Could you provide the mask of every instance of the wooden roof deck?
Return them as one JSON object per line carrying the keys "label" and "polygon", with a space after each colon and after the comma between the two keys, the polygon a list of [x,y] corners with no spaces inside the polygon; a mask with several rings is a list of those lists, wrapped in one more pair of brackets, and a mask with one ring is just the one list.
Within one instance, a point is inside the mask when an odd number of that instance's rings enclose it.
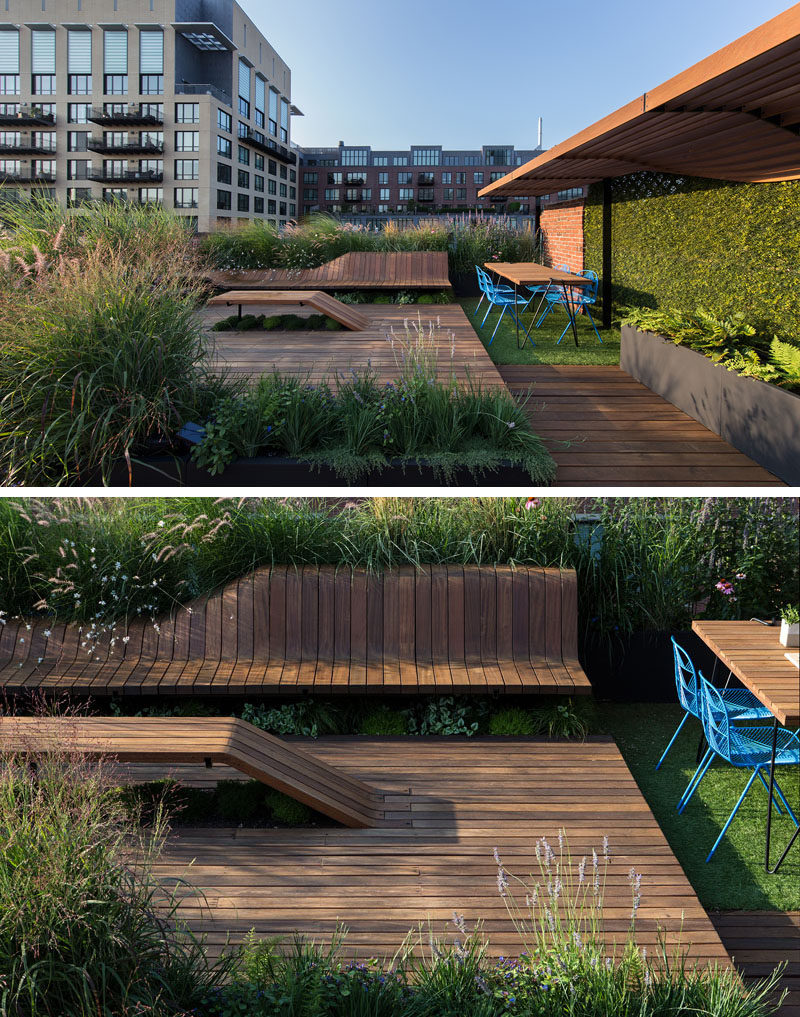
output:
{"label": "wooden roof deck", "polygon": [[449,289],[450,284],[447,252],[433,251],[415,252],[349,252],[330,261],[317,268],[300,270],[273,269],[217,271],[208,272],[207,277],[213,285],[226,289],[409,289]]}
{"label": "wooden roof deck", "polygon": [[[235,376],[247,376],[255,383],[262,374],[276,371],[284,375],[307,377],[311,383],[318,384],[324,379],[334,380],[341,374],[350,375],[351,369],[361,372],[369,366],[376,374],[379,384],[396,381],[401,372],[406,322],[421,324],[426,329],[432,321],[443,329],[438,352],[438,377],[444,382],[454,376],[463,383],[469,378],[485,387],[501,387],[503,383],[497,368],[475,333],[460,305],[359,305],[358,310],[369,319],[369,326],[358,332],[297,331],[285,332],[261,330],[210,332],[216,346],[215,365]],[[208,329],[231,312],[227,308],[207,307],[203,312],[203,320]],[[274,307],[275,313],[297,313],[297,306]]]}
{"label": "wooden roof deck", "polygon": [[[534,842],[543,835],[558,851],[558,830],[564,827],[575,864],[594,848],[602,855],[602,836],[608,833],[612,855],[605,890],[606,940],[625,938],[631,915],[630,867],[642,874],[642,899],[637,921],[639,943],[652,953],[660,926],[671,945],[680,934],[694,961],[728,964],[728,955],[612,740],[595,737],[584,743],[529,740],[393,739],[342,738],[316,740],[309,748],[318,758],[386,791],[387,816],[394,800],[410,809],[411,825],[364,830],[330,829],[183,829],[173,832],[157,872],[166,879],[180,874],[204,891],[206,907],[186,899],[181,911],[196,932],[207,935],[210,952],[221,950],[228,936],[237,943],[253,928],[257,937],[288,936],[297,931],[309,937],[329,939],[339,922],[348,927],[347,952],[360,958],[393,956],[409,929],[430,919],[435,933],[443,932],[455,909],[470,924],[482,919],[492,955],[516,956],[522,948],[496,887],[495,846],[509,872],[525,878],[537,869]],[[141,779],[152,779],[152,768],[141,772]]]}
{"label": "wooden roof deck", "polygon": [[709,485],[786,486],[779,479],[679,409],[615,366],[533,365],[505,365],[498,371],[511,392],[521,398],[533,387],[528,409],[531,424],[558,465],[556,485],[590,487],[615,485],[704,487]]}
{"label": "wooden roof deck", "polygon": [[308,566],[299,570],[283,567],[260,569],[202,600],[180,607],[172,617],[160,619],[157,629],[150,621],[132,621],[124,644],[121,626],[112,648],[107,637],[89,654],[80,627],[37,620],[28,631],[27,620],[10,620],[0,631],[0,687],[14,693],[39,689],[100,696],[115,694],[184,695],[232,694],[501,692],[519,694],[590,694],[591,686],[577,659],[577,581],[575,572],[518,567],[411,567],[380,573]]}
{"label": "wooden roof deck", "polygon": [[783,1005],[777,1012],[776,1017],[800,1017],[800,912],[754,911],[711,912],[710,918],[739,970],[748,981],[765,978],[780,964],[787,963],[779,987],[779,992],[786,991],[787,995]]}

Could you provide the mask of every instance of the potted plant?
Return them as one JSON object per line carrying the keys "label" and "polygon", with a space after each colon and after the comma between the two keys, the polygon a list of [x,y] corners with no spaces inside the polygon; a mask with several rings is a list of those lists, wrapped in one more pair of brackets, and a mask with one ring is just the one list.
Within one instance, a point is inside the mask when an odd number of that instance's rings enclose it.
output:
{"label": "potted plant", "polygon": [[797,605],[786,605],[781,610],[781,617],[780,642],[784,647],[793,648],[800,646],[800,607]]}

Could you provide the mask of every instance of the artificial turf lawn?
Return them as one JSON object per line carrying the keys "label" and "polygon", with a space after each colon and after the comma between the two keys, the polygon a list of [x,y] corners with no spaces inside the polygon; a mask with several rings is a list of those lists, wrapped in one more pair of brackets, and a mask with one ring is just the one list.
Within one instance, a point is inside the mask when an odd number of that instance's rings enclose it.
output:
{"label": "artificial turf lawn", "polygon": [[[597,708],[599,726],[613,736],[675,854],[706,909],[735,910],[775,909],[783,911],[800,909],[800,846],[797,842],[776,876],[764,871],[766,791],[757,779],[708,865],[704,861],[751,773],[716,760],[682,815],[677,814],[676,805],[695,768],[700,726],[693,718],[687,722],[659,771],[654,768],[684,712],[677,704],[600,704]],[[779,767],[775,774],[795,814],[800,806],[800,767]],[[789,818],[773,812],[773,865],[795,828]],[[642,895],[647,894],[646,877],[642,884]]]}
{"label": "artificial turf lawn", "polygon": [[[524,349],[518,349],[516,325],[507,311],[493,341],[488,345],[500,311],[493,309],[481,330],[480,323],[485,313],[486,303],[482,305],[476,318],[474,314],[479,298],[459,298],[460,304],[495,364],[555,364],[618,365],[620,356],[620,328],[600,329],[599,312],[593,315],[603,340],[601,345],[586,315],[577,316],[579,345],[576,349],[570,328],[560,344],[555,345],[568,320],[562,308],[551,314],[539,329],[533,329],[531,333],[535,347],[526,340]],[[525,314],[523,320],[526,325],[530,326],[531,314]]]}

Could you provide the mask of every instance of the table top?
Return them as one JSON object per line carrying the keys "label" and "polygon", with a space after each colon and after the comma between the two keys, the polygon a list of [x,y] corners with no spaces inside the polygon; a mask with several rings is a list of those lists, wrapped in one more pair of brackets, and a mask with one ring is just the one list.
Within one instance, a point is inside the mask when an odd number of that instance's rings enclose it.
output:
{"label": "table top", "polygon": [[781,724],[792,729],[800,725],[800,670],[785,655],[788,649],[779,643],[779,628],[748,621],[722,621],[705,620],[692,622],[693,630],[746,687],[768,708]]}
{"label": "table top", "polygon": [[487,262],[484,268],[495,273],[517,285],[552,283],[568,284],[575,286],[587,286],[592,281],[584,276],[577,275],[555,268],[548,267],[534,262],[506,263],[501,262]]}

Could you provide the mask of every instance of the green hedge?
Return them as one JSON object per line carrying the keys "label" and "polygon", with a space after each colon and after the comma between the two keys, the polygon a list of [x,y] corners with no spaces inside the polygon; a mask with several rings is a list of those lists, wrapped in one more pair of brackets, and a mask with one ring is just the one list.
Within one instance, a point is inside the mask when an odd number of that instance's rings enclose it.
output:
{"label": "green hedge", "polygon": [[[745,184],[653,173],[640,173],[612,180],[613,303],[693,310],[699,306],[730,314],[740,312],[761,332],[800,339],[800,182]],[[602,273],[602,184],[591,186],[585,214],[585,266]]]}

